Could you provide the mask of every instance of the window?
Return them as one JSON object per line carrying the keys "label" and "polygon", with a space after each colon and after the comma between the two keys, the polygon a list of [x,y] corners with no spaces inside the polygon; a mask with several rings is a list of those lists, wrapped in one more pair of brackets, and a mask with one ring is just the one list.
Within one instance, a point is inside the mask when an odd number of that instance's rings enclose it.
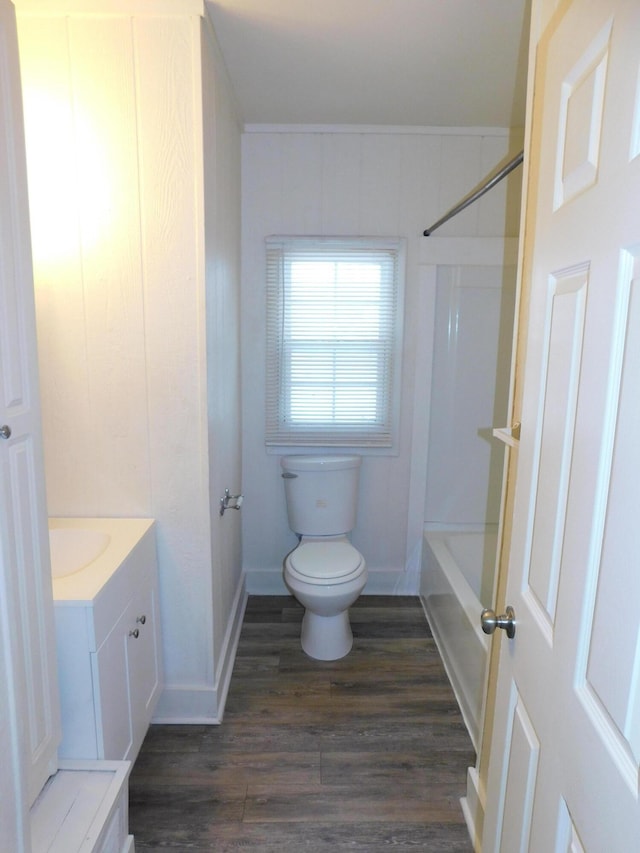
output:
{"label": "window", "polygon": [[402,282],[404,274],[404,246],[402,240],[305,238],[274,238],[267,239],[267,398],[266,445],[347,446],[393,448],[398,408],[401,341]]}

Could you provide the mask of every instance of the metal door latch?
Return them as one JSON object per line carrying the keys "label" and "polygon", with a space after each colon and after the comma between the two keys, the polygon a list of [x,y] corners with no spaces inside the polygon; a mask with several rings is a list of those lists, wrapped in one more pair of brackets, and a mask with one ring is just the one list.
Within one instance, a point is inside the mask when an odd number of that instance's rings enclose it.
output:
{"label": "metal door latch", "polygon": [[229,489],[226,489],[224,496],[220,500],[220,508],[219,512],[220,516],[224,515],[225,510],[230,509],[240,510],[243,500],[243,494],[231,495]]}

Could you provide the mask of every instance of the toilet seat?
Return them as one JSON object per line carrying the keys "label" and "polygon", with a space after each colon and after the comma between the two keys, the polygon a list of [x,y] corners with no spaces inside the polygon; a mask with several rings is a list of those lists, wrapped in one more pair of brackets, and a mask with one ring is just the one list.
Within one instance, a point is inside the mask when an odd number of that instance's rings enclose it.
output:
{"label": "toilet seat", "polygon": [[293,571],[300,579],[311,583],[315,582],[324,583],[330,581],[344,582],[348,577],[352,577],[357,574],[363,563],[362,555],[347,541],[333,541],[326,542],[320,541],[303,542],[290,554],[287,561],[289,569]]}

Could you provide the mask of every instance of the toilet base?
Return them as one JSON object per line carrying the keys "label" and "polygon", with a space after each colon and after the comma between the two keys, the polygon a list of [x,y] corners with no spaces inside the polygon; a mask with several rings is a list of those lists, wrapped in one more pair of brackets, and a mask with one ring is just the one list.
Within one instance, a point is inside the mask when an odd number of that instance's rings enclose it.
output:
{"label": "toilet base", "polygon": [[337,660],[345,656],[350,652],[353,642],[353,635],[350,625],[348,608],[337,615],[323,616],[313,613],[307,609],[303,617],[301,632],[301,645],[303,650],[309,657],[319,660]]}

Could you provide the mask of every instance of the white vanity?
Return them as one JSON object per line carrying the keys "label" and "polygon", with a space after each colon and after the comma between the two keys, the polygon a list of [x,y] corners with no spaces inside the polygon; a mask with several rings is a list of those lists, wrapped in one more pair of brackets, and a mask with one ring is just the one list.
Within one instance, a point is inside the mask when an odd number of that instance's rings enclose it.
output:
{"label": "white vanity", "polygon": [[157,565],[154,524],[152,519],[66,518],[49,520],[53,576],[53,589],[62,731],[59,754],[62,759],[86,759],[135,760],[145,735],[162,687],[161,649],[159,623]]}
{"label": "white vanity", "polygon": [[128,834],[128,786],[129,762],[87,761],[60,762],[58,772],[50,779],[31,809],[30,816],[31,853],[135,853],[134,837]]}

